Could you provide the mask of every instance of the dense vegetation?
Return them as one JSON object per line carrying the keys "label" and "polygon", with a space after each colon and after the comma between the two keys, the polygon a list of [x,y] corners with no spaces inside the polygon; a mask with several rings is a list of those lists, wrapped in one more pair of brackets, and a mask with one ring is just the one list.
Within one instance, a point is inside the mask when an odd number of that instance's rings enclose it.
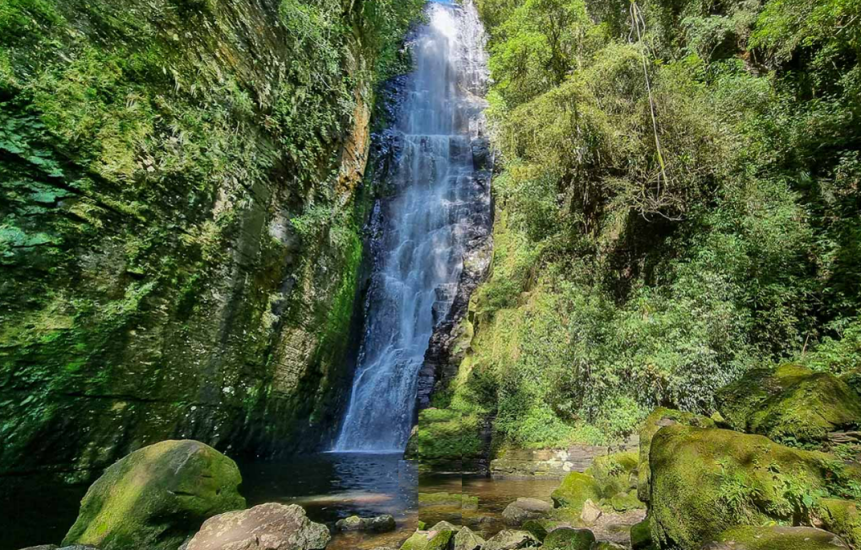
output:
{"label": "dense vegetation", "polygon": [[840,375],[861,365],[861,249],[859,186],[861,179],[861,91],[859,2],[839,0],[614,0],[478,0],[479,10],[488,28],[492,84],[488,117],[501,160],[495,186],[497,210],[492,274],[473,299],[470,350],[449,390],[437,394],[435,406],[458,410],[467,426],[483,415],[495,415],[496,442],[530,447],[553,446],[576,440],[594,441],[626,435],[658,404],[710,414],[716,391],[751,369],[791,360]]}

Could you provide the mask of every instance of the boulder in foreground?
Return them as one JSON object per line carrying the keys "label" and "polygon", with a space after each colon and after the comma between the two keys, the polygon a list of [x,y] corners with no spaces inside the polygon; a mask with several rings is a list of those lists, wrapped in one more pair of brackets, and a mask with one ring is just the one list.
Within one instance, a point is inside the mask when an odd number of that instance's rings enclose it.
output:
{"label": "boulder in foreground", "polygon": [[272,503],[256,506],[248,510],[229,512],[211,518],[204,523],[201,529],[192,539],[187,546],[187,550],[323,550],[331,538],[327,526],[309,521],[303,508],[297,505],[285,505]]}
{"label": "boulder in foreground", "polygon": [[741,434],[730,430],[697,428],[675,425],[662,428],[652,439],[650,458],[651,474],[651,531],[660,547],[675,547],[685,550],[698,550],[726,531],[741,524],[758,526],[810,517],[814,503],[810,496],[846,498],[861,481],[861,466],[844,463],[825,453],[800,450],[779,445],[762,436]]}
{"label": "boulder in foreground", "polygon": [[92,545],[104,550],[176,550],[186,538],[197,530],[206,518],[228,511],[244,508],[246,500],[237,492],[242,478],[234,461],[205,444],[190,440],[168,440],[139,449],[113,464],[89,489],[83,499],[77,520],[63,541],[63,545]]}

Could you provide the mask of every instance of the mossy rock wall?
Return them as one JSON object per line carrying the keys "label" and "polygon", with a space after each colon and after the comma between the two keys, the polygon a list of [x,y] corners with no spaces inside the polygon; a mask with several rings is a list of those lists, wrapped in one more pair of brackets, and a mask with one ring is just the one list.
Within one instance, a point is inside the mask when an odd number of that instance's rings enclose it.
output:
{"label": "mossy rock wall", "polygon": [[[0,440],[0,473],[57,472],[76,480],[90,477],[129,451],[169,437],[193,438],[236,454],[253,449],[255,455],[313,448],[332,433],[351,375],[347,357],[362,251],[361,230],[373,192],[361,186],[368,148],[370,115],[382,38],[377,25],[400,26],[420,2],[380,3],[397,13],[376,13],[359,3],[334,0],[306,4],[275,0],[89,0],[11,0],[0,6]],[[318,27],[299,28],[308,21],[333,27],[323,35],[308,35]]]}

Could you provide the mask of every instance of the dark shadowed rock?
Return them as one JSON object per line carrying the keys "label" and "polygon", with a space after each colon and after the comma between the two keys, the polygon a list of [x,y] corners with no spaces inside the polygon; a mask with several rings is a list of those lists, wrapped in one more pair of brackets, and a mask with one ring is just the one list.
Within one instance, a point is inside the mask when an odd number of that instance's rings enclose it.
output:
{"label": "dark shadowed rock", "polygon": [[63,545],[82,544],[96,546],[103,550],[175,550],[187,537],[195,532],[207,517],[245,507],[245,500],[237,491],[242,478],[234,461],[203,443],[189,440],[171,440],[148,446],[132,453],[108,468],[102,476],[90,487],[82,501],[78,518],[64,540]]}
{"label": "dark shadowed rock", "polygon": [[188,544],[187,550],[320,550],[326,547],[331,537],[326,526],[312,522],[307,517],[303,508],[297,505],[281,505],[274,502],[253,507],[248,510],[225,513],[207,520],[199,531]]}

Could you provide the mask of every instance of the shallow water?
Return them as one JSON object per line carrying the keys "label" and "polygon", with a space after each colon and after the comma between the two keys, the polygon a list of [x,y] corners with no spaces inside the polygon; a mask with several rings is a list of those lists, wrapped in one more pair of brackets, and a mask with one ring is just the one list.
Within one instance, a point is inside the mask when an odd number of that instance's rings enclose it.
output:
{"label": "shallow water", "polygon": [[[244,480],[242,490],[250,506],[266,502],[277,502],[302,505],[312,520],[325,523],[332,529],[334,536],[328,548],[334,550],[369,549],[381,546],[398,547],[416,529],[419,518],[430,526],[438,521],[446,520],[456,524],[468,525],[485,536],[490,536],[503,528],[500,519],[505,506],[519,497],[532,497],[550,500],[549,495],[559,484],[559,480],[513,480],[453,475],[419,475],[416,463],[404,460],[400,454],[327,453],[292,459],[288,462],[260,462],[240,465]],[[357,533],[334,533],[334,524],[337,520],[354,514],[366,517],[384,514],[394,515],[398,527],[396,532],[378,535]],[[427,493],[463,493],[479,498],[478,510],[464,510],[454,506],[418,506],[418,492]]]}
{"label": "shallow water", "polygon": [[[326,453],[277,461],[239,462],[243,480],[241,491],[250,506],[270,502],[302,505],[312,520],[327,524],[333,532],[336,520],[352,515],[369,516],[392,513],[398,525],[397,532],[378,535],[365,535],[360,533],[334,534],[329,550],[369,549],[381,546],[398,547],[415,530],[419,518],[430,526],[441,520],[468,526],[488,537],[502,528],[500,517],[505,507],[519,497],[533,497],[548,500],[559,480],[505,480],[453,475],[437,476],[419,475],[416,462],[403,460],[401,454]],[[0,550],[13,550],[38,544],[59,543],[76,518],[79,502],[86,491],[86,486],[65,487],[61,490],[55,485],[26,484],[9,499],[0,500]],[[427,493],[465,493],[479,498],[478,510],[465,510],[450,506],[418,507],[418,492]]]}

